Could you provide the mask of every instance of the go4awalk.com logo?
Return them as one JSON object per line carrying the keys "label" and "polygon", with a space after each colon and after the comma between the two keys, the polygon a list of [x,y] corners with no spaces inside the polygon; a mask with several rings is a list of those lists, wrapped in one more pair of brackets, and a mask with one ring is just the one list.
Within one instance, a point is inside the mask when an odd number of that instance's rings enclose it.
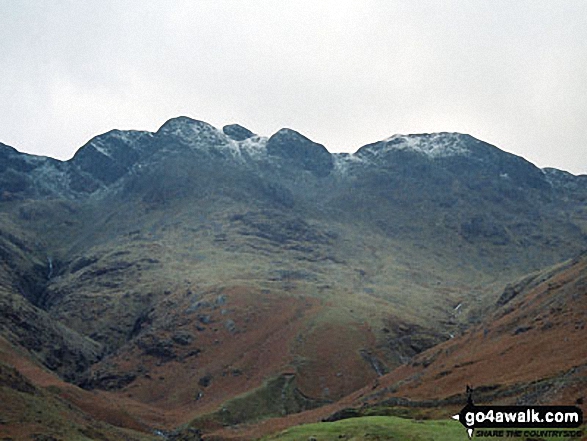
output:
{"label": "go4awalk.com logo", "polygon": [[474,405],[471,397],[472,389],[467,388],[468,401],[466,406],[452,418],[459,421],[465,428],[470,440],[475,434],[475,438],[489,438],[493,437],[508,438],[545,438],[580,439],[583,435],[583,431],[579,429],[583,422],[583,417],[581,409],[575,406],[478,406]]}

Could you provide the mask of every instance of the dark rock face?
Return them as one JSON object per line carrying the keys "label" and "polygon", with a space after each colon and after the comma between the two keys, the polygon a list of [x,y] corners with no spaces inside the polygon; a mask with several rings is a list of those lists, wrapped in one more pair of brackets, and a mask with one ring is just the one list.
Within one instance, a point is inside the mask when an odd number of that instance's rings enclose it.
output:
{"label": "dark rock face", "polygon": [[144,354],[157,358],[163,362],[172,361],[178,357],[173,349],[173,341],[166,339],[162,339],[153,334],[148,334],[137,340],[137,346],[142,350]]}
{"label": "dark rock face", "polygon": [[136,379],[136,374],[128,372],[124,373],[101,372],[97,372],[90,378],[80,383],[80,387],[89,390],[95,389],[110,390],[116,390],[124,388]]}
{"label": "dark rock face", "polygon": [[177,344],[182,346],[186,346],[190,344],[192,342],[193,338],[191,334],[183,332],[178,332],[172,336],[172,340]]}
{"label": "dark rock face", "polygon": [[0,143],[0,201],[19,200],[31,198],[37,199],[56,198],[74,199],[79,196],[84,197],[98,189],[99,183],[82,171],[66,162],[62,162],[51,158],[30,155],[21,153],[13,148]]}
{"label": "dark rock face", "polygon": [[46,367],[56,372],[69,381],[76,381],[83,371],[100,359],[102,349],[101,345],[58,323],[41,307],[46,287],[51,273],[37,245],[19,230],[5,221],[0,224],[0,288],[0,334],[11,343],[29,351]]}
{"label": "dark rock face", "polygon": [[70,161],[75,166],[82,171],[87,173],[100,182],[107,184],[111,184],[127,173],[131,166],[135,164],[141,157],[140,139],[148,133],[146,132],[114,130],[94,138],[81,148],[78,151]]}
{"label": "dark rock face", "polygon": [[290,129],[282,129],[268,139],[267,146],[267,154],[279,157],[286,160],[290,163],[303,169],[311,172],[318,177],[324,177],[330,174],[333,167],[333,161],[332,156],[323,145],[315,143],[309,139],[295,131]]}
{"label": "dark rock face", "polygon": [[206,388],[206,387],[210,386],[210,385],[212,381],[212,377],[209,375],[205,375],[198,380],[198,384],[202,387]]}
{"label": "dark rock face", "polygon": [[0,387],[6,387],[25,393],[29,394],[33,394],[37,392],[37,390],[33,384],[32,384],[15,369],[0,363]]}
{"label": "dark rock face", "polygon": [[496,147],[468,135],[448,133],[409,135],[367,145],[359,149],[356,154],[359,157],[371,160],[376,168],[385,168],[404,174],[408,178],[428,179],[440,176],[453,175],[473,190],[491,190],[497,187],[502,194],[504,191],[512,193],[522,188],[548,191],[550,187],[544,176],[544,172],[521,157],[502,151]]}
{"label": "dark rock face", "polygon": [[223,132],[232,139],[237,141],[241,141],[250,138],[256,135],[246,128],[238,124],[230,124],[232,125],[227,125],[223,127]]}
{"label": "dark rock face", "polygon": [[31,172],[39,162],[43,162],[47,158],[32,157],[30,162],[25,159],[29,155],[23,155],[13,148],[0,142],[0,174],[10,169],[16,172]]}
{"label": "dark rock face", "polygon": [[497,224],[487,219],[480,216],[477,216],[461,225],[461,234],[466,240],[473,241],[477,238],[487,239],[496,245],[504,245],[509,242],[509,238],[504,228]]}
{"label": "dark rock face", "polygon": [[51,370],[60,374],[64,379],[74,382],[81,378],[83,372],[100,359],[101,348],[97,343],[74,332],[55,322],[43,311],[18,299],[13,300],[4,298],[4,294],[0,294],[1,319],[0,334],[8,334],[12,342],[27,349],[37,356],[45,366]]}
{"label": "dark rock face", "polygon": [[226,143],[226,135],[208,123],[183,116],[169,120],[161,126],[157,132],[153,135],[152,146],[152,150],[156,150],[168,148],[173,145],[206,150],[212,147],[216,147]]}
{"label": "dark rock face", "polygon": [[231,220],[241,227],[238,232],[245,236],[256,236],[278,244],[283,245],[289,242],[293,243],[306,242],[310,244],[323,244],[328,243],[334,239],[333,235],[318,230],[310,225],[302,219],[294,217],[286,217],[274,212],[267,211],[260,213],[250,212],[233,216]]}

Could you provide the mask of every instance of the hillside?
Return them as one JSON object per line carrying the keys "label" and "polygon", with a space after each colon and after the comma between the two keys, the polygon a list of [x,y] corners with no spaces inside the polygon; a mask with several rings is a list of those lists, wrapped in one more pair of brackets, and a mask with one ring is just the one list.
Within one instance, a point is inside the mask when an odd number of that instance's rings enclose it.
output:
{"label": "hillside", "polygon": [[[267,434],[275,434],[268,439],[296,439],[296,436],[318,434],[325,439],[336,439],[352,433],[360,438],[360,433],[375,433],[379,426],[385,427],[386,435],[381,439],[393,439],[393,432],[404,430],[409,421],[371,420],[374,416],[391,416],[406,419],[431,420],[430,427],[422,426],[410,429],[413,436],[448,438],[443,430],[463,429],[457,425],[451,426],[449,417],[460,410],[466,402],[464,386],[471,385],[474,389],[475,404],[537,405],[554,404],[579,406],[585,412],[585,396],[587,392],[587,349],[583,343],[587,311],[587,254],[526,276],[506,286],[494,305],[489,308],[482,322],[469,328],[466,332],[417,355],[408,362],[337,402],[313,411],[308,411],[292,416],[271,419],[235,430],[219,430],[214,434],[220,439],[255,439]],[[347,424],[309,424],[321,421],[329,422],[346,421],[350,418]],[[284,428],[298,426],[280,433]]]}
{"label": "hillside", "polygon": [[585,394],[587,390],[587,347],[583,344],[587,319],[587,254],[543,271],[532,274],[507,287],[497,301],[494,310],[479,324],[470,328],[466,333],[420,354],[409,363],[388,376],[381,378],[377,387],[360,400],[380,400],[385,396],[408,396],[414,400],[445,399],[462,393],[462,385],[468,382],[477,388],[476,399],[479,403],[484,402],[533,405],[537,404],[566,403],[580,405],[585,412]]}
{"label": "hillside", "polygon": [[[395,136],[361,148],[354,154],[335,154],[291,129],[282,129],[267,139],[235,124],[219,130],[203,122],[181,117],[166,122],[156,133],[115,130],[91,139],[69,162],[27,155],[0,144],[0,303],[0,333],[10,351],[22,353],[36,368],[27,379],[34,387],[47,387],[36,375],[47,370],[70,387],[84,412],[99,413],[83,398],[96,393],[133,410],[123,427],[145,431],[170,430],[189,421],[207,431],[301,412],[331,404],[376,381],[381,385],[436,348],[454,344],[466,329],[479,330],[500,299],[500,290],[514,279],[576,256],[587,247],[587,179],[552,169],[543,169],[468,135],[449,133]],[[463,386],[456,378],[449,394],[460,393]],[[410,398],[425,397],[423,389],[410,390]],[[515,335],[525,339],[536,331],[531,329]],[[18,367],[2,358],[8,372]],[[554,322],[552,329],[567,329]]]}

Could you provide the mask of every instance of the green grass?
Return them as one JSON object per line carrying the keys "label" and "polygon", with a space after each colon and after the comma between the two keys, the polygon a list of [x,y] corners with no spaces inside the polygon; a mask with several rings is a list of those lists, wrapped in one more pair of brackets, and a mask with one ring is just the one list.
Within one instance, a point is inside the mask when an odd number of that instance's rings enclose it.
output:
{"label": "green grass", "polygon": [[[321,441],[361,441],[365,440],[389,441],[393,440],[402,441],[468,441],[467,433],[460,423],[452,420],[418,420],[389,416],[371,416],[346,419],[330,423],[322,423],[310,424],[293,427],[282,432],[263,438],[262,441],[306,441],[310,440]],[[489,439],[493,441],[510,440],[522,441],[535,438],[517,437],[497,437],[483,438],[474,435],[472,439]],[[559,440],[570,440],[562,437],[551,438],[539,438],[544,441]]]}
{"label": "green grass", "polygon": [[261,387],[254,389],[225,402],[218,411],[198,417],[191,422],[189,426],[196,427],[209,424],[234,425],[249,422],[254,422],[273,417],[278,417],[317,407],[320,403],[308,399],[301,395],[296,387],[294,377],[278,376],[266,381]]}
{"label": "green grass", "polygon": [[468,440],[465,430],[460,423],[450,420],[432,420],[426,421],[412,420],[388,416],[372,416],[370,417],[351,418],[331,423],[321,423],[298,426],[263,439],[263,441],[271,441],[275,440],[284,441],[305,441],[314,438],[318,441],[328,441],[391,440],[429,441]]}

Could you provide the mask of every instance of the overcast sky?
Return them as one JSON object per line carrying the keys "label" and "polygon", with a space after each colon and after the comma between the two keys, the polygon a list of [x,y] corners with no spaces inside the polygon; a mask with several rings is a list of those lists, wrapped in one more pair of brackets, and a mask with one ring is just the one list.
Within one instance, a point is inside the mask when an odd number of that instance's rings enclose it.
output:
{"label": "overcast sky", "polygon": [[551,166],[577,173],[587,173],[587,0],[492,0],[414,1],[226,0],[156,1],[92,0],[0,0],[0,140],[22,151],[66,159],[93,136],[115,128],[154,131],[171,117],[185,115],[208,122],[219,128],[234,121],[266,137],[283,127],[293,128],[333,151],[356,151],[360,146],[397,134],[448,131],[467,133],[521,156],[541,167]]}

